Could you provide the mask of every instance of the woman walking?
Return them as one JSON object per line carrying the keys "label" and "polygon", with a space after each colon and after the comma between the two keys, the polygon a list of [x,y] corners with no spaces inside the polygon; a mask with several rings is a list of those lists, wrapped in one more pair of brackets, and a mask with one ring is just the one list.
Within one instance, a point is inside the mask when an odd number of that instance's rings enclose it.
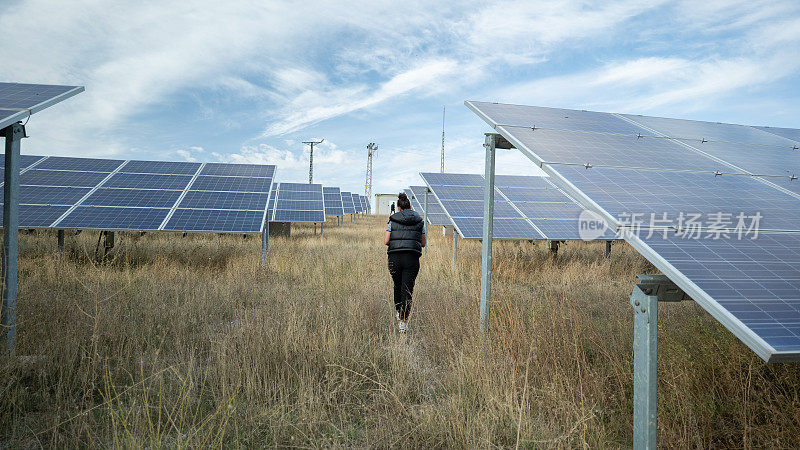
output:
{"label": "woman walking", "polygon": [[426,244],[426,236],[422,217],[411,209],[410,202],[405,193],[399,193],[397,202],[398,212],[391,215],[386,229],[384,242],[388,247],[388,267],[394,283],[394,302],[399,331],[404,334],[407,330],[407,321],[411,311],[412,296],[415,280],[420,268],[419,259]]}

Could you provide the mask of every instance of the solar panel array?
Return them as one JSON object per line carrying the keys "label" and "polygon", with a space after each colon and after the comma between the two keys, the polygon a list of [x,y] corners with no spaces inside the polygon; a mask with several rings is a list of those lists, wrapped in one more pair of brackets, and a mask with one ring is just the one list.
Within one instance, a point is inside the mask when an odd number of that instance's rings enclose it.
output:
{"label": "solar panel array", "polygon": [[308,222],[321,223],[325,222],[325,214],[323,188],[321,184],[295,183],[282,183],[278,184],[274,209],[272,216],[274,222]]}
{"label": "solar panel array", "polygon": [[[577,240],[581,238],[579,231],[579,217],[584,208],[551,183],[547,177],[530,176],[496,175],[495,184],[494,236],[498,239],[553,240]],[[440,200],[445,214],[450,216],[461,236],[468,239],[482,239],[484,177],[478,174],[422,173],[422,177],[430,186],[433,196]],[[597,239],[616,239],[610,231],[607,231]]]}
{"label": "solar panel array", "polygon": [[352,200],[354,205],[355,213],[359,213],[363,212],[363,204],[359,195],[355,193],[352,193]]}
{"label": "solar panel array", "polygon": [[344,215],[341,193],[339,187],[323,187],[325,214],[332,216],[340,216]]}
{"label": "solar panel array", "polygon": [[[428,211],[427,218],[430,225],[442,225],[451,226],[454,224],[447,215],[436,197],[432,193],[428,193]],[[421,215],[425,215],[425,192],[428,187],[422,186],[410,186],[406,193],[412,204],[412,208],[417,211]]]}
{"label": "solar panel array", "polygon": [[[20,227],[29,228],[63,228],[117,230],[223,232],[260,232],[263,228],[269,192],[276,166],[263,165],[124,160],[23,155],[21,173]],[[6,159],[0,158],[3,168]]]}
{"label": "solar panel array", "polygon": [[356,212],[353,200],[352,192],[341,191],[342,198],[343,208],[345,214],[355,214]]}
{"label": "solar panel array", "polygon": [[32,114],[42,110],[65,99],[84,91],[82,86],[68,86],[14,83],[0,82],[0,130],[18,121],[24,120]]}
{"label": "solar panel array", "polygon": [[[800,359],[800,225],[795,216],[800,206],[800,184],[795,175],[800,173],[800,130],[747,126],[649,117],[476,102],[466,104],[550,175],[553,181],[604,217],[612,226],[626,229],[625,239],[761,357],[768,361]],[[668,232],[651,234],[654,226],[636,234],[630,215],[667,217]],[[757,238],[736,236],[737,217],[750,218],[749,227],[759,217]],[[702,215],[699,235],[687,235],[683,219],[691,214]],[[714,229],[734,232],[727,238]],[[720,225],[719,218],[731,220]]]}

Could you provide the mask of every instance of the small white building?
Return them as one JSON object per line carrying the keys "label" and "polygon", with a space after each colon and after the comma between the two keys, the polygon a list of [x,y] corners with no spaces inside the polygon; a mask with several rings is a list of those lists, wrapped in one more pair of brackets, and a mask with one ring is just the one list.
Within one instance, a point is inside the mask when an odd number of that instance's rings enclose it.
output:
{"label": "small white building", "polygon": [[383,215],[387,215],[391,214],[391,204],[396,203],[397,199],[397,194],[375,194],[375,209],[374,214]]}

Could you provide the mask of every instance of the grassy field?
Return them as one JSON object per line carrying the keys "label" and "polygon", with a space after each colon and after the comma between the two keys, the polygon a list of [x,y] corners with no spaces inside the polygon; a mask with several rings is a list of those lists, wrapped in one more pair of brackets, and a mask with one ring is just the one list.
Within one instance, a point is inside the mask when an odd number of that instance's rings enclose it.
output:
{"label": "grassy field", "polygon": [[[323,240],[308,226],[294,226],[292,238],[272,238],[268,267],[260,267],[260,240],[256,237],[203,235],[121,234],[109,260],[99,264],[94,257],[97,232],[68,236],[65,254],[58,258],[54,233],[22,234],[17,357],[0,359],[0,445],[9,447],[92,446],[156,447],[261,446],[300,447],[630,447],[632,428],[632,310],[627,301],[636,273],[655,273],[654,268],[625,244],[615,245],[610,261],[603,258],[603,244],[569,243],[553,259],[543,243],[496,242],[491,334],[483,338],[478,331],[480,244],[460,240],[458,270],[450,270],[450,238],[432,228],[428,254],[417,282],[409,336],[396,333],[382,235],[385,218],[361,217],[339,229],[329,223]],[[800,370],[796,364],[766,365],[691,301],[660,307],[659,443],[665,447],[796,447],[800,441]]]}

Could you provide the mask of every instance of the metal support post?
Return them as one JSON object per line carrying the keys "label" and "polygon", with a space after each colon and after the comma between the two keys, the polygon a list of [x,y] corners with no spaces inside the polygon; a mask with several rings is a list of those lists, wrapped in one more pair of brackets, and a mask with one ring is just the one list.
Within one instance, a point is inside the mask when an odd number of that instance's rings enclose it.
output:
{"label": "metal support post", "polygon": [[450,231],[452,231],[452,268],[455,272],[456,269],[457,261],[457,234],[454,228]]}
{"label": "metal support post", "polygon": [[488,332],[490,312],[490,302],[492,258],[493,219],[495,167],[496,134],[486,133],[485,138],[485,178],[483,208],[482,258],[481,275],[480,310],[480,327],[483,332]]}
{"label": "metal support post", "polygon": [[324,222],[321,222],[320,225],[320,235],[322,239],[324,236]]}
{"label": "metal support post", "polygon": [[57,243],[58,247],[59,257],[63,254],[64,245],[65,237],[65,233],[63,229],[59,229],[57,232]]}
{"label": "metal support post", "polygon": [[612,246],[613,241],[609,240],[607,240],[605,244],[605,258],[608,259],[610,258]]}
{"label": "metal support post", "polygon": [[266,265],[266,253],[268,238],[269,227],[268,226],[269,221],[266,221],[264,228],[262,231],[261,250],[261,263],[262,267]]}
{"label": "metal support post", "polygon": [[558,251],[559,247],[559,241],[549,241],[549,249],[553,256],[557,256]]}
{"label": "metal support post", "polygon": [[103,236],[104,234],[104,258],[108,253],[115,245],[115,231],[104,231]]}
{"label": "metal support post", "polygon": [[640,282],[634,288],[630,297],[630,302],[634,309],[634,402],[633,445],[634,449],[656,449],[657,441],[657,318],[659,301],[670,302],[678,302],[688,298],[684,292],[663,275],[639,275]]}
{"label": "metal support post", "polygon": [[[429,189],[426,188],[424,199],[423,223],[423,232],[426,236],[426,240],[428,237],[428,224],[427,220],[428,202],[428,197]],[[423,258],[426,253],[427,245],[423,249]]]}
{"label": "metal support post", "polygon": [[16,335],[17,298],[18,278],[18,249],[20,181],[20,147],[21,139],[26,137],[24,125],[16,123],[5,127],[0,133],[5,137],[5,154],[4,187],[3,223],[4,235],[2,259],[3,273],[3,298],[1,315],[2,332],[5,336],[4,353],[9,355],[14,350]]}
{"label": "metal support post", "polygon": [[317,229],[317,225],[318,224],[314,223],[314,235],[318,234],[316,233]]}

